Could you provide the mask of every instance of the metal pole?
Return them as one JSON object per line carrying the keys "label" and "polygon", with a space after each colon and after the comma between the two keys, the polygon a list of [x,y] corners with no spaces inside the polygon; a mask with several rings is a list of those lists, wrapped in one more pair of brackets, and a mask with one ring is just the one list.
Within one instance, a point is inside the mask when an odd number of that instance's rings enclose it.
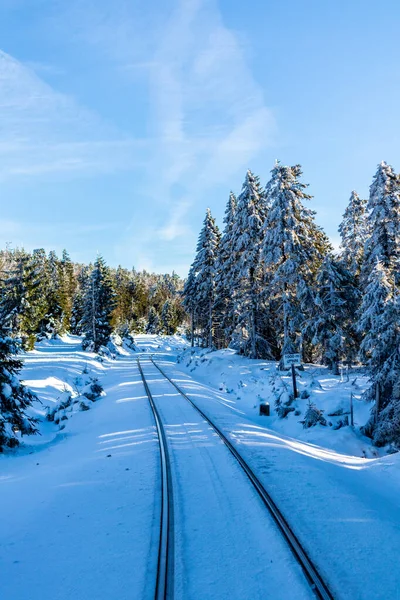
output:
{"label": "metal pole", "polygon": [[353,392],[351,392],[350,401],[350,423],[353,428],[354,425],[354,420],[353,403]]}
{"label": "metal pole", "polygon": [[293,390],[293,394],[295,400],[298,396],[296,378],[295,367],[293,363],[291,365],[292,376]]}

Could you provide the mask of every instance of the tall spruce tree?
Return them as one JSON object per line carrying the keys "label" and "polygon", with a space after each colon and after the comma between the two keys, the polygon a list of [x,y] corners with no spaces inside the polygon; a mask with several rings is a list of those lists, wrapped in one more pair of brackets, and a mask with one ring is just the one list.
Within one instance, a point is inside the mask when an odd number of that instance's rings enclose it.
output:
{"label": "tall spruce tree", "polygon": [[194,267],[192,266],[189,271],[189,273],[184,285],[183,294],[183,306],[187,312],[190,316],[191,326],[191,346],[194,347],[195,322],[196,314],[197,293],[196,280],[196,276],[194,271]]}
{"label": "tall spruce tree", "polygon": [[400,388],[399,384],[400,376],[400,308],[399,294],[394,284],[393,278],[384,264],[377,259],[375,266],[368,278],[368,282],[363,299],[358,327],[365,335],[361,345],[361,357],[368,367],[372,377],[373,383],[370,393],[376,400],[374,424],[373,429],[379,420],[381,411],[393,401],[397,401],[400,397]]}
{"label": "tall spruce tree", "polygon": [[70,331],[73,305],[73,301],[77,285],[77,283],[74,271],[74,266],[67,251],[63,250],[61,261],[59,263],[59,291],[58,289],[59,305],[62,311],[61,320],[61,324],[60,331],[63,333]]}
{"label": "tall spruce tree", "polygon": [[163,333],[167,335],[173,335],[176,331],[177,324],[177,320],[175,308],[171,300],[167,299],[162,309],[161,317]]}
{"label": "tall spruce tree", "polygon": [[43,296],[40,292],[41,275],[37,268],[36,262],[25,251],[21,250],[14,253],[13,261],[10,264],[10,271],[4,283],[4,312],[8,315],[11,334],[20,340],[22,345],[23,349],[28,350],[33,349],[43,313],[46,309],[46,304],[43,304]]}
{"label": "tall spruce tree", "polygon": [[63,309],[61,303],[61,287],[62,281],[60,263],[56,254],[54,251],[50,251],[47,263],[47,283],[46,295],[47,305],[47,310],[44,321],[45,325],[44,327],[45,333],[54,337],[64,332],[63,321]]}
{"label": "tall spruce tree", "polygon": [[160,320],[157,312],[154,307],[151,307],[149,311],[147,324],[146,329],[146,333],[149,334],[158,334],[159,332],[160,324]]}
{"label": "tall spruce tree", "polygon": [[379,165],[370,188],[370,195],[368,205],[367,227],[370,234],[365,245],[363,275],[365,283],[375,267],[376,259],[380,261],[390,277],[395,275],[395,281],[399,282],[400,232],[400,182],[392,167],[384,161]]}
{"label": "tall spruce tree", "polygon": [[367,201],[363,199],[354,191],[352,191],[348,205],[343,215],[343,219],[339,227],[339,231],[341,236],[341,250],[340,257],[345,267],[357,282],[363,265],[364,248],[367,238],[367,232],[366,211]]}
{"label": "tall spruce tree", "polygon": [[231,248],[232,256],[229,268],[231,276],[227,282],[233,293],[236,328],[242,338],[239,342],[244,353],[253,358],[269,353],[265,347],[265,341],[261,335],[261,326],[262,306],[260,301],[263,279],[263,266],[261,260],[262,243],[264,234],[263,230],[267,212],[267,206],[264,191],[261,186],[258,177],[248,170],[239,196],[233,222]]}
{"label": "tall spruce tree", "polygon": [[230,193],[225,212],[224,221],[224,228],[219,247],[216,264],[215,293],[214,310],[217,333],[216,335],[217,347],[227,345],[233,333],[235,322],[234,304],[232,290],[233,244],[233,235],[237,205],[237,200],[234,192]]}
{"label": "tall spruce tree", "polygon": [[352,275],[344,266],[342,262],[337,260],[331,255],[327,255],[318,271],[316,285],[315,309],[311,315],[310,322],[310,333],[312,337],[312,343],[319,349],[322,360],[335,375],[339,375],[339,362],[344,359],[351,361],[355,356],[354,334],[352,321],[355,313],[357,292]]}
{"label": "tall spruce tree", "polygon": [[113,312],[115,305],[115,298],[110,271],[102,257],[99,255],[95,262],[85,291],[84,312],[82,320],[82,330],[84,334],[84,339],[82,345],[84,349],[90,349],[97,353],[102,346],[106,346],[109,342],[112,331],[111,321]]}
{"label": "tall spruce tree", "polygon": [[37,433],[37,419],[27,414],[27,410],[37,398],[32,392],[21,383],[18,376],[23,364],[16,356],[20,350],[19,342],[14,338],[10,337],[10,330],[14,316],[9,310],[14,308],[7,301],[4,295],[0,304],[0,453],[6,448],[12,448],[19,445],[21,436]]}
{"label": "tall spruce tree", "polygon": [[324,257],[331,247],[326,236],[314,221],[315,212],[305,207],[302,202],[311,198],[305,191],[308,186],[300,181],[302,173],[299,165],[291,167],[280,165],[278,161],[272,171],[272,177],[266,189],[271,205],[266,221],[263,253],[267,275],[267,294],[274,307],[277,317],[277,330],[282,355],[298,351],[304,351],[303,336],[309,315],[309,309],[313,304],[313,290],[317,273]]}
{"label": "tall spruce tree", "polygon": [[196,274],[196,304],[198,311],[201,324],[203,328],[203,343],[213,348],[214,311],[216,264],[220,239],[220,235],[219,230],[211,213],[210,209],[207,209],[203,227],[200,233],[197,246],[197,252],[193,266],[194,273]]}

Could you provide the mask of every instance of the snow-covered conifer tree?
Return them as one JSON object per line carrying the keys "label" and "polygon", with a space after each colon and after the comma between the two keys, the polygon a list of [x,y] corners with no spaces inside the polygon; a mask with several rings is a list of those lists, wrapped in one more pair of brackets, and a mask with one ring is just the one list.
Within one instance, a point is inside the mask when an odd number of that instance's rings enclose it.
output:
{"label": "snow-covered conifer tree", "polygon": [[161,315],[161,319],[163,328],[163,332],[167,335],[172,335],[176,332],[177,322],[175,307],[169,298],[164,304]]}
{"label": "snow-covered conifer tree", "polygon": [[115,294],[113,288],[110,272],[103,258],[99,255],[95,262],[85,292],[84,312],[82,320],[82,330],[84,334],[84,339],[82,345],[84,349],[91,349],[97,353],[102,346],[106,346],[109,341],[112,330],[111,322],[113,310],[115,306]]}
{"label": "snow-covered conifer tree", "polygon": [[150,307],[146,329],[146,333],[149,334],[157,334],[159,331],[159,317],[155,308],[154,307]]}
{"label": "snow-covered conifer tree", "polygon": [[261,296],[263,277],[263,266],[261,260],[261,251],[264,234],[263,230],[267,211],[267,205],[264,192],[257,177],[248,169],[241,192],[237,199],[237,205],[233,222],[230,246],[232,254],[229,269],[231,275],[227,283],[233,295],[235,316],[231,317],[236,319],[236,329],[242,330],[246,338],[240,343],[242,352],[254,358],[263,355],[268,355],[269,350],[261,334],[261,317],[262,313]]}
{"label": "snow-covered conifer tree", "polygon": [[83,328],[82,321],[85,310],[85,297],[90,278],[90,270],[88,266],[83,266],[77,276],[77,286],[73,297],[70,327],[71,333],[77,335],[82,335],[83,331],[82,326]]}
{"label": "snow-covered conifer tree", "polygon": [[[393,370],[397,362],[397,357],[400,350],[399,330],[400,326],[399,315],[399,298],[392,279],[385,265],[377,259],[374,268],[371,272],[362,302],[358,327],[364,334],[364,338],[361,344],[361,357],[368,367],[373,379],[374,388],[379,385],[380,408],[378,406],[377,413],[392,397],[394,378]],[[396,373],[396,378],[400,373]]]}
{"label": "snow-covered conifer tree", "polygon": [[276,320],[282,355],[303,349],[303,338],[304,328],[310,307],[313,306],[313,289],[317,272],[325,255],[330,248],[327,237],[314,221],[315,212],[305,207],[302,202],[311,198],[305,191],[307,185],[300,181],[301,169],[299,165],[293,167],[281,166],[278,161],[272,171],[272,177],[267,186],[266,191],[271,204],[265,226],[265,238],[263,252],[268,283],[267,295],[274,304],[274,309],[278,318]]}
{"label": "snow-covered conifer tree", "polygon": [[220,239],[220,235],[219,230],[209,208],[207,211],[203,226],[199,236],[197,247],[197,253],[192,267],[196,277],[196,303],[199,320],[203,327],[203,340],[209,347],[213,347],[213,337],[214,319],[213,310],[215,295],[216,262],[217,258]]}
{"label": "snow-covered conifer tree", "polygon": [[229,343],[235,325],[233,294],[232,269],[233,265],[233,235],[237,203],[236,196],[231,191],[226,207],[224,219],[224,228],[219,247],[216,264],[216,280],[214,308],[216,328],[220,333],[216,335],[217,341],[217,346],[223,345]]}
{"label": "snow-covered conifer tree", "polygon": [[395,274],[396,284],[399,280],[400,238],[400,182],[392,167],[384,161],[379,165],[370,188],[370,195],[367,207],[369,211],[367,219],[368,230],[370,234],[366,242],[364,253],[363,277],[365,282],[375,267],[377,259],[381,262],[389,277]]}
{"label": "snow-covered conifer tree", "polygon": [[355,357],[353,322],[356,307],[357,291],[353,282],[353,278],[342,262],[337,260],[331,255],[326,255],[317,275],[315,305],[315,309],[312,313],[309,321],[313,344],[320,350],[323,363],[327,365],[334,374],[339,374],[339,362],[343,359],[351,360]]}
{"label": "snow-covered conifer tree", "polygon": [[37,334],[39,330],[39,325],[43,314],[46,310],[46,306],[40,286],[41,282],[40,278],[41,274],[36,267],[35,261],[33,261],[31,256],[22,250],[14,252],[14,261],[10,264],[11,270],[4,284],[4,293],[3,297],[4,307],[4,312],[8,315],[10,331],[14,337],[19,338],[24,349],[32,349],[35,343]]}
{"label": "snow-covered conifer tree", "polygon": [[13,321],[13,314],[7,311],[14,308],[8,303],[4,296],[0,306],[0,425],[0,453],[6,448],[16,447],[20,442],[20,436],[37,433],[36,419],[25,412],[36,398],[34,394],[22,384],[18,378],[23,363],[16,356],[20,349],[18,341],[10,337],[10,326]]}
{"label": "snow-covered conifer tree", "polygon": [[189,273],[183,289],[183,305],[185,309],[190,316],[191,322],[191,345],[193,348],[194,344],[195,322],[196,312],[197,295],[196,278],[193,265],[189,271]]}
{"label": "snow-covered conifer tree", "polygon": [[367,232],[366,211],[367,201],[360,198],[356,192],[352,191],[348,205],[343,215],[343,219],[339,227],[339,231],[341,236],[341,252],[340,256],[344,265],[351,275],[358,280],[362,265],[364,253],[364,248],[367,238]]}
{"label": "snow-covered conifer tree", "polygon": [[46,334],[56,337],[64,331],[63,322],[63,309],[61,303],[61,296],[60,292],[62,283],[60,263],[56,254],[54,251],[50,251],[48,257],[46,271],[47,287],[46,291],[47,311],[42,324],[42,328]]}
{"label": "snow-covered conifer tree", "polygon": [[58,289],[59,303],[62,311],[61,326],[61,332],[64,333],[70,330],[74,295],[76,290],[77,284],[74,272],[74,266],[67,251],[63,250],[61,261],[59,263],[59,291]]}

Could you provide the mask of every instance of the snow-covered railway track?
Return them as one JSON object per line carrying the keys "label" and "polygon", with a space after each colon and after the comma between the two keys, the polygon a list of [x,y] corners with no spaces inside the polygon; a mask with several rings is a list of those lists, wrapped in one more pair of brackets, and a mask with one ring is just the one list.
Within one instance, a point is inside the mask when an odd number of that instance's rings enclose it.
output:
{"label": "snow-covered railway track", "polygon": [[140,359],[137,359],[138,367],[153,414],[156,426],[159,443],[160,455],[161,477],[161,501],[160,524],[160,532],[158,550],[157,570],[155,594],[154,596],[155,600],[165,600],[170,597],[169,590],[172,589],[173,574],[173,498],[170,462],[165,432],[164,427],[157,408],[145,377],[140,363]]}
{"label": "snow-covered railway track", "polygon": [[[296,560],[300,565],[307,580],[313,592],[318,599],[323,600],[333,600],[333,596],[328,586],[309,557],[306,551],[287,521],[272,498],[254,472],[226,436],[219,428],[188,396],[166,373],[151,357],[149,358],[152,363],[160,373],[175,389],[201,416],[215,432],[236,460],[258,494],[277,526],[282,536],[292,552]],[[150,400],[151,395],[138,359],[139,368]],[[154,401],[151,400],[153,410]]]}

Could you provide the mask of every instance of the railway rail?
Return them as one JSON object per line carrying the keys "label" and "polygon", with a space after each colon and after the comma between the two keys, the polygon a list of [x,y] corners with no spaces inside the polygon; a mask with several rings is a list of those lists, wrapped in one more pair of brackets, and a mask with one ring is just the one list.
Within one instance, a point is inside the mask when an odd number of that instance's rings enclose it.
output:
{"label": "railway rail", "polygon": [[[316,567],[284,516],[253,470],[222,431],[165,372],[150,356],[151,362],[161,374],[176,390],[200,415],[216,433],[236,460],[257,492],[298,563],[301,567],[307,581],[316,597],[320,600],[334,600],[332,593]],[[168,509],[163,506],[162,514],[165,518],[165,511],[171,513],[173,509],[172,498],[171,478],[166,438],[161,419],[155,404],[138,358],[137,360],[140,372],[156,422],[160,444],[163,448],[162,452],[164,459],[162,457],[163,485],[163,503],[168,498],[170,504]],[[157,581],[157,589],[166,595],[156,595],[156,600],[167,597],[167,591],[170,587],[169,574],[171,570],[168,564],[169,560],[171,541],[168,536],[172,526],[162,522],[161,531],[167,534],[167,539],[160,535],[160,542]]]}
{"label": "railway rail", "polygon": [[161,474],[161,500],[160,533],[158,550],[157,571],[155,594],[155,600],[165,600],[168,598],[173,598],[173,564],[173,494],[170,461],[165,431],[160,415],[143,372],[139,357],[137,363],[154,418],[159,442]]}

